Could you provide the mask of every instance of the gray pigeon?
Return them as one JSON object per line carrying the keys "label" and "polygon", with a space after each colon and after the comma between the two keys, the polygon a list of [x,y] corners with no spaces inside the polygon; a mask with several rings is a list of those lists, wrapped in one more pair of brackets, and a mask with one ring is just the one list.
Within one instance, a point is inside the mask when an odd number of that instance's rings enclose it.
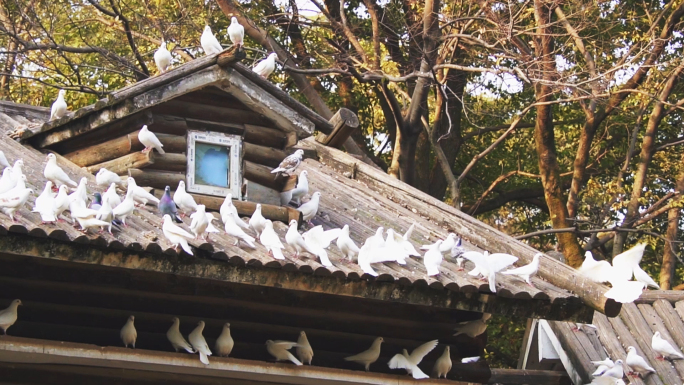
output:
{"label": "gray pigeon", "polygon": [[90,208],[94,210],[98,210],[101,208],[102,204],[102,197],[100,193],[96,192],[94,195],[94,196],[89,208]]}
{"label": "gray pigeon", "polygon": [[183,223],[177,213],[177,208],[175,203],[170,194],[170,186],[166,186],[165,191],[162,197],[159,202],[158,207],[162,215],[169,215],[178,223]]}

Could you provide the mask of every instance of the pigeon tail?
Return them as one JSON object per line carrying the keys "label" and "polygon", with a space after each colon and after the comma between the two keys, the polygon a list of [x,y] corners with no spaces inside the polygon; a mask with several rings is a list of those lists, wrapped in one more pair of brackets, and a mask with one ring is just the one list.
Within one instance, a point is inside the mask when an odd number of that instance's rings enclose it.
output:
{"label": "pigeon tail", "polygon": [[303,364],[293,355],[289,352],[287,352],[288,354],[288,359],[293,363],[298,366],[302,366]]}
{"label": "pigeon tail", "polygon": [[180,242],[180,244],[183,250],[190,255],[194,255],[192,250],[188,243],[185,239],[181,239]]}
{"label": "pigeon tail", "polygon": [[284,260],[285,258],[280,248],[279,248],[276,247],[271,249],[274,257],[275,259]]}
{"label": "pigeon tail", "polygon": [[209,364],[208,356],[204,353],[200,351],[199,353],[200,359],[201,362],[206,365],[210,365]]}

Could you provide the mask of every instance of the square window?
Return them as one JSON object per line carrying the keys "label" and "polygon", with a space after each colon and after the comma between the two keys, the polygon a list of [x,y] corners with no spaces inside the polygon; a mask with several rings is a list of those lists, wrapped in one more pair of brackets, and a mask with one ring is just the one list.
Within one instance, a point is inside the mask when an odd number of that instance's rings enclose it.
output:
{"label": "square window", "polygon": [[241,168],[242,140],[241,136],[207,131],[188,131],[187,150],[187,191],[202,194],[224,197],[230,192],[234,199],[240,199],[242,179]]}

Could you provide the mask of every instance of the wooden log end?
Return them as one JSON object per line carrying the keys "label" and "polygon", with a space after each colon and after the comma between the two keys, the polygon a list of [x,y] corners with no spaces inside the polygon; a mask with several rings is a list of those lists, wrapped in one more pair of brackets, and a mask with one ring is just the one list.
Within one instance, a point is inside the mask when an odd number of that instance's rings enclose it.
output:
{"label": "wooden log end", "polygon": [[245,51],[243,47],[239,47],[234,45],[234,46],[218,54],[217,59],[217,64],[223,68],[228,67],[232,63],[238,62],[246,57]]}
{"label": "wooden log end", "polygon": [[612,299],[607,299],[604,306],[604,313],[607,317],[611,317],[612,318],[617,316],[621,313],[622,304]]}

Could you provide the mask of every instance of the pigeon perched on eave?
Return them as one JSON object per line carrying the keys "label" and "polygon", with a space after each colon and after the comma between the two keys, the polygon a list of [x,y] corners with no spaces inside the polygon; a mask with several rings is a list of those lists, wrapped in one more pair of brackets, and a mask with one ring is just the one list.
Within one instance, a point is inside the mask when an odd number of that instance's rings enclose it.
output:
{"label": "pigeon perched on eave", "polygon": [[53,182],[54,186],[58,188],[59,186],[64,185],[68,185],[73,187],[77,187],[77,183],[70,178],[63,170],[60,166],[57,165],[57,160],[54,154],[51,153],[46,156],[47,161],[46,165],[44,169],[44,174],[45,178]]}
{"label": "pigeon perched on eave", "polygon": [[276,177],[281,174],[290,175],[296,170],[301,163],[304,151],[300,149],[283,159],[277,168],[273,169],[271,172],[272,174],[276,174]]}
{"label": "pigeon perched on eave", "polygon": [[233,44],[237,46],[242,46],[244,39],[244,27],[241,25],[236,17],[231,17],[231,23],[227,30],[230,39]]}
{"label": "pigeon perched on eave", "polygon": [[15,298],[8,307],[0,311],[0,328],[6,336],[8,328],[12,326],[17,320],[18,316],[18,306],[22,304],[21,300]]}
{"label": "pigeon perched on eave", "polygon": [[158,205],[158,209],[162,215],[168,215],[177,223],[182,223],[182,221],[178,215],[178,211],[175,203],[172,198],[170,194],[170,186],[166,186],[163,196],[162,196]]}
{"label": "pigeon perched on eave", "polygon": [[285,341],[278,341],[266,340],[266,348],[269,354],[270,354],[278,361],[289,361],[293,363],[298,366],[304,365],[293,355],[288,350],[299,345],[295,342]]}
{"label": "pigeon perched on eave", "polygon": [[196,353],[192,347],[185,339],[181,333],[179,328],[180,322],[179,317],[173,317],[171,326],[168,330],[166,336],[176,352],[180,351],[181,349],[185,350],[189,353]]}
{"label": "pigeon perched on eave", "polygon": [[213,355],[202,333],[205,326],[205,321],[199,321],[197,327],[189,334],[188,339],[193,348],[199,353],[200,360],[204,365],[209,365],[208,355],[209,356]]}
{"label": "pigeon perched on eave", "polygon": [[230,327],[230,323],[225,323],[223,327],[222,332],[217,339],[215,343],[215,349],[216,355],[221,357],[225,357],[229,356],[233,349],[234,345],[234,341],[231,335]]}
{"label": "pigeon perched on eave", "polygon": [[67,105],[64,98],[66,91],[63,89],[59,91],[58,96],[56,100],[52,105],[51,110],[51,115],[49,120],[53,120],[62,118],[66,114],[67,110]]}
{"label": "pigeon perched on eave", "polygon": [[270,74],[274,72],[275,68],[275,61],[277,54],[272,52],[267,58],[259,62],[252,70],[259,75],[266,79],[267,79]]}
{"label": "pigeon perched on eave", "polygon": [[403,349],[403,352],[392,357],[388,364],[391,369],[404,369],[416,379],[429,378],[418,366],[425,356],[437,346],[439,340],[434,340],[423,344],[414,349],[409,356],[407,349]]}
{"label": "pigeon perched on eave", "polygon": [[366,372],[368,372],[371,364],[377,361],[380,355],[381,351],[381,345],[383,341],[384,341],[382,337],[377,337],[373,342],[368,350],[362,352],[358,354],[344,358],[345,361],[349,361],[358,363],[364,366]]}
{"label": "pigeon perched on eave", "polygon": [[137,337],[137,332],[134,325],[134,320],[135,318],[132,314],[122,328],[120,332],[120,336],[126,348],[130,345],[134,348],[136,343]]}
{"label": "pigeon perched on eave", "polygon": [[171,53],[167,50],[166,45],[166,41],[162,40],[160,47],[154,54],[154,60],[160,74],[162,74],[166,72],[171,63],[172,59]]}
{"label": "pigeon perched on eave", "polygon": [[214,35],[210,27],[211,26],[206,25],[201,36],[200,41],[202,47],[206,55],[210,55],[219,53],[219,52],[223,51],[223,48],[217,39]]}

